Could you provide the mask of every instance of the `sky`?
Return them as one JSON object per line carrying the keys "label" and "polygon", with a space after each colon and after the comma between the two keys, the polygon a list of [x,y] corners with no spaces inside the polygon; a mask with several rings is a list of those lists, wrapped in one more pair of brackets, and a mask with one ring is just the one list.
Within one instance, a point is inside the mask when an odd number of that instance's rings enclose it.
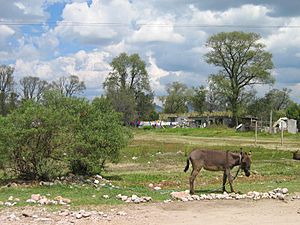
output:
{"label": "sky", "polygon": [[300,102],[300,1],[296,0],[280,1],[282,0],[200,0],[91,0],[87,1],[77,0],[0,0],[0,64],[10,65],[15,67],[14,77],[16,81],[25,76],[37,76],[48,81],[53,81],[62,76],[77,75],[85,82],[87,89],[84,94],[89,99],[104,94],[103,83],[107,75],[111,71],[110,62],[122,52],[129,54],[138,53],[146,63],[151,86],[157,97],[166,94],[166,85],[175,81],[182,82],[190,87],[203,85],[207,86],[208,76],[216,72],[217,68],[205,62],[204,55],[209,51],[204,44],[210,36],[219,32],[241,31],[248,32],[255,32],[261,35],[261,42],[265,44],[265,49],[273,54],[274,69],[272,73],[276,80],[275,86],[257,86],[258,94],[262,96],[272,88],[288,88],[292,90],[291,95],[293,101]]}

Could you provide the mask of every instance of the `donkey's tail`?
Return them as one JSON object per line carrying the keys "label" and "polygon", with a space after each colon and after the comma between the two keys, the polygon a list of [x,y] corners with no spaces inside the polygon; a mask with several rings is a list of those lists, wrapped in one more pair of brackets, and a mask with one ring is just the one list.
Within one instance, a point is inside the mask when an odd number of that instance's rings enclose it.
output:
{"label": "donkey's tail", "polygon": [[187,159],[187,164],[184,170],[184,172],[187,172],[188,168],[189,170],[189,166],[190,162],[189,164],[190,158]]}

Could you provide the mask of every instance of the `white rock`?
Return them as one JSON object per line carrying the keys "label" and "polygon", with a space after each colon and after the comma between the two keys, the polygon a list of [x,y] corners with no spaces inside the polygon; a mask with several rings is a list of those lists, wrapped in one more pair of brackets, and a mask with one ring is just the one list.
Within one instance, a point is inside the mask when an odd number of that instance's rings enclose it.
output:
{"label": "white rock", "polygon": [[68,211],[64,211],[59,213],[60,216],[64,216],[64,217],[69,215],[70,213]]}
{"label": "white rock", "polygon": [[86,212],[82,214],[82,217],[86,218],[91,216],[92,214],[90,212]]}
{"label": "white rock", "polygon": [[127,213],[123,211],[119,211],[118,213],[117,211],[117,215],[122,216],[126,216],[127,214]]}
{"label": "white rock", "polygon": [[131,198],[132,201],[134,201],[139,198],[138,197],[137,195],[132,195]]}
{"label": "white rock", "polygon": [[282,190],[282,194],[287,194],[288,193],[288,189],[287,188],[283,188]]}
{"label": "white rock", "polygon": [[145,196],[141,198],[143,199],[147,202],[151,201],[153,199],[151,197]]}
{"label": "white rock", "polygon": [[102,176],[98,175],[94,176],[98,179],[102,180],[103,179]]}
{"label": "white rock", "polygon": [[151,183],[147,186],[149,186],[149,188],[153,188],[155,186]]}
{"label": "white rock", "polygon": [[155,189],[153,190],[159,191],[157,190],[161,190],[161,187],[157,186],[153,188]]}
{"label": "white rock", "polygon": [[109,199],[109,195],[103,195],[103,198],[108,199]]}
{"label": "white rock", "polygon": [[284,195],[281,193],[277,193],[276,196],[279,200],[284,200]]}
{"label": "white rock", "polygon": [[128,196],[121,196],[121,200],[124,201],[126,201],[128,198]]}
{"label": "white rock", "polygon": [[139,198],[135,198],[137,199],[133,200],[134,203],[139,203],[143,201]]}
{"label": "white rock", "polygon": [[41,197],[40,194],[32,194],[31,197],[31,199],[36,201],[40,200]]}
{"label": "white rock", "polygon": [[76,219],[80,219],[84,216],[83,215],[79,213],[77,214],[76,215]]}
{"label": "white rock", "polygon": [[200,200],[200,199],[199,195],[192,195],[191,198],[192,196],[193,200]]}
{"label": "white rock", "polygon": [[187,199],[189,198],[182,197],[180,200],[184,202],[190,201]]}

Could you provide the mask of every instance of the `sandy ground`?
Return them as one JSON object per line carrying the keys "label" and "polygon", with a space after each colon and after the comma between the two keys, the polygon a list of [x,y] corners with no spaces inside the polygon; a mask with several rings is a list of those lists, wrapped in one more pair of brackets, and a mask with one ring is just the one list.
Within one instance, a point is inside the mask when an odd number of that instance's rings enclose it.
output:
{"label": "sandy ground", "polygon": [[[248,200],[215,200],[211,201],[178,202],[164,203],[153,203],[141,205],[134,205],[124,206],[120,208],[110,208],[100,209],[109,216],[105,218],[96,214],[86,218],[77,219],[73,216],[63,216],[53,212],[49,213],[37,208],[18,209],[14,211],[7,209],[0,212],[0,224],[76,224],[80,225],[89,224],[134,225],[179,225],[183,224],[194,225],[230,225],[236,224],[243,225],[300,225],[300,200],[289,201],[269,200],[252,201]],[[21,216],[25,209],[31,215],[28,217]],[[119,210],[126,212],[126,215],[116,215]],[[15,219],[11,218],[12,213],[19,218]],[[96,208],[92,208],[95,212],[101,211]]]}

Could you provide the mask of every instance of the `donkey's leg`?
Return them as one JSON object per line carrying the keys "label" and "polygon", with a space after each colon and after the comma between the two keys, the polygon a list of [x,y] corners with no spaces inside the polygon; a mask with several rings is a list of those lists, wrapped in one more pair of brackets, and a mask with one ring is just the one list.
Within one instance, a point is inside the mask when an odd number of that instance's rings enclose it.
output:
{"label": "donkey's leg", "polygon": [[223,184],[222,188],[223,192],[226,192],[226,188],[225,188],[227,177],[226,171],[225,169],[223,176]]}
{"label": "donkey's leg", "polygon": [[190,185],[190,194],[194,194],[194,183],[196,176],[200,173],[198,172],[202,169],[200,168],[193,168],[191,175],[189,179]]}
{"label": "donkey's leg", "polygon": [[230,186],[231,192],[234,192],[233,185],[232,186],[233,182],[233,178],[231,174],[230,173],[230,169],[226,169],[226,171],[225,171],[228,178],[228,179]]}

